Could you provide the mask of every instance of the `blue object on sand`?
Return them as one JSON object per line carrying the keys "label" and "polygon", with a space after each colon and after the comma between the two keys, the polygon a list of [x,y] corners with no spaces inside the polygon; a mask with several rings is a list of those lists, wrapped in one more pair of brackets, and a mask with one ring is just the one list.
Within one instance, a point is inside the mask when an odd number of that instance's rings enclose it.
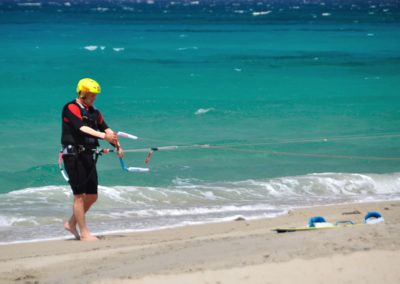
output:
{"label": "blue object on sand", "polygon": [[323,217],[319,216],[315,216],[311,218],[310,219],[308,223],[308,226],[311,227],[315,227],[315,223],[326,223],[326,221]]}
{"label": "blue object on sand", "polygon": [[364,219],[365,223],[370,224],[376,224],[384,221],[384,219],[379,212],[373,211],[371,211],[366,214]]}

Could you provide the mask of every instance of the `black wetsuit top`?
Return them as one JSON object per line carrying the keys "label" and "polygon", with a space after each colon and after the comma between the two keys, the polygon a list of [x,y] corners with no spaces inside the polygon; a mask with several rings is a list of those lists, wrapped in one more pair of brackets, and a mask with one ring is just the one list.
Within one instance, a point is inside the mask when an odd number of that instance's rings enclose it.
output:
{"label": "black wetsuit top", "polygon": [[[62,127],[61,144],[65,147],[75,149],[70,153],[63,155],[64,166],[69,176],[69,182],[73,191],[74,195],[83,194],[97,194],[98,188],[98,179],[96,167],[96,161],[93,156],[94,152],[92,150],[99,146],[98,138],[79,131],[82,126],[87,126],[100,131],[104,132],[108,127],[103,118],[99,110],[93,107],[87,107],[74,101],[66,104],[62,111]],[[84,149],[81,153],[76,149]]]}

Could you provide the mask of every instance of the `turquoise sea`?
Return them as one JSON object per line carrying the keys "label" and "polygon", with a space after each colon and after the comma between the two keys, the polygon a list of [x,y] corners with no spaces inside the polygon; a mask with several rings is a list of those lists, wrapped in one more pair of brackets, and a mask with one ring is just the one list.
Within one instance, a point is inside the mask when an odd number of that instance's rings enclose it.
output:
{"label": "turquoise sea", "polygon": [[149,147],[178,146],[154,152],[149,164],[150,173],[123,173],[114,154],[101,155],[98,164],[100,183],[100,199],[88,216],[90,229],[98,235],[113,232],[149,230],[190,224],[231,220],[238,216],[247,218],[274,217],[296,207],[337,203],[400,199],[400,3],[394,0],[376,1],[299,1],[295,0],[251,1],[156,1],[64,1],[22,0],[0,2],[0,92],[2,96],[0,107],[1,134],[0,154],[0,243],[20,242],[70,237],[62,228],[63,221],[71,214],[72,194],[58,169],[57,161],[60,144],[61,109],[66,102],[74,99],[77,80],[88,76],[100,82],[103,92],[98,96],[96,104],[113,130],[127,132],[140,137],[136,141],[120,138],[126,151],[125,163],[129,166],[143,167]]}

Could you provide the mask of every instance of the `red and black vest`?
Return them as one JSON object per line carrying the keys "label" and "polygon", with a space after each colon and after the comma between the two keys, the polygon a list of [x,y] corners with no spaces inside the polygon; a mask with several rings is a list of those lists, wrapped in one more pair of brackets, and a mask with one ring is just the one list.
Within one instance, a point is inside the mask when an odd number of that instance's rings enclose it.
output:
{"label": "red and black vest", "polygon": [[[98,138],[87,134],[78,129],[82,126],[87,126],[95,130],[99,130],[104,131],[107,127],[103,120],[100,126],[100,119],[102,120],[100,112],[93,106],[86,108],[75,100],[68,103],[63,107],[62,116],[62,128],[61,143],[63,146],[70,145],[74,145],[76,146],[81,145],[88,149],[92,149],[99,146]],[[75,104],[79,107],[82,120],[70,111],[67,107],[71,104]]]}

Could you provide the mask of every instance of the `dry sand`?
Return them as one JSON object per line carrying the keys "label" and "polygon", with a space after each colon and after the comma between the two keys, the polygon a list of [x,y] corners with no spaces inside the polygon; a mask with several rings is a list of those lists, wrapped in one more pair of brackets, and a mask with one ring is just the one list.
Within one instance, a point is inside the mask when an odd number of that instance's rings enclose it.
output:
{"label": "dry sand", "polygon": [[[193,226],[143,233],[121,234],[102,236],[99,242],[81,242],[73,240],[65,240],[18,244],[0,246],[0,283],[189,283],[373,283],[400,283],[400,202],[390,202],[327,206],[296,210],[278,218],[249,221],[236,221],[214,224]],[[362,224],[341,228],[278,234],[271,229],[279,227],[305,226],[309,218],[318,215],[324,216],[329,223],[341,220],[350,220]],[[375,225],[363,225],[363,216],[370,210],[379,211],[386,221]]]}

